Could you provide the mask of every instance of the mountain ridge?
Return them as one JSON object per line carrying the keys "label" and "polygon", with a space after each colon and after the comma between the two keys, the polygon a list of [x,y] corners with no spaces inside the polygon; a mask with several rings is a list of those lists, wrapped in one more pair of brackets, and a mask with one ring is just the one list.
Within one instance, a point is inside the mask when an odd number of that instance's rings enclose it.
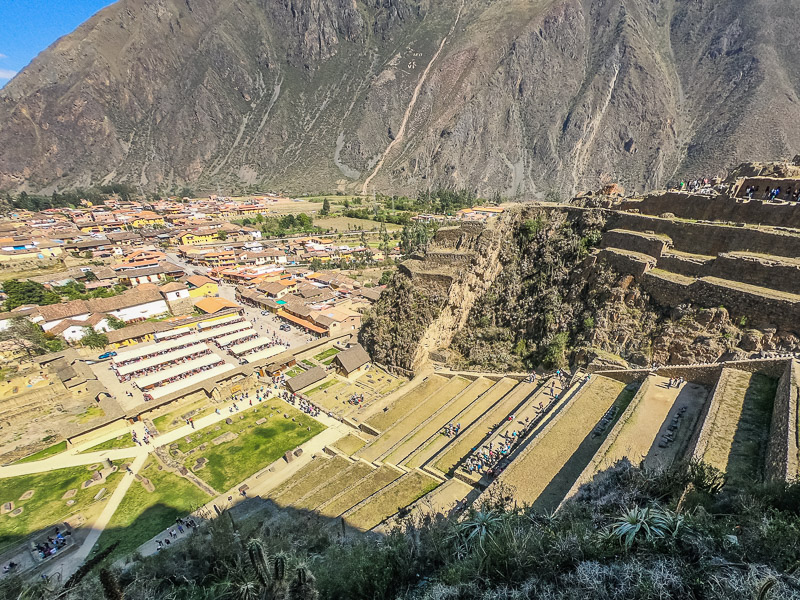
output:
{"label": "mountain ridge", "polygon": [[226,191],[259,184],[297,192],[322,190],[414,192],[422,187],[455,186],[519,197],[568,194],[609,181],[620,181],[630,189],[658,188],[677,177],[716,174],[737,161],[790,157],[800,151],[800,51],[784,33],[800,23],[788,0],[744,2],[612,0],[601,4],[585,0],[305,0],[120,0],[53,44],[0,91],[0,189],[43,191],[115,181],[164,192],[183,184]]}

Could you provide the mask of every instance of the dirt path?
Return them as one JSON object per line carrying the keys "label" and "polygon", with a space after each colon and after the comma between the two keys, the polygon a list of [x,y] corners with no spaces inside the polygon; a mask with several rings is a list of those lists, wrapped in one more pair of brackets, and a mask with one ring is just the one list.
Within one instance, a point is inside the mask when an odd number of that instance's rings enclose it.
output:
{"label": "dirt path", "polygon": [[372,173],[366,179],[362,187],[362,194],[367,195],[369,186],[372,180],[379,172],[388,156],[394,147],[403,139],[407,125],[416,103],[420,92],[434,63],[438,58],[442,51],[448,39],[453,33],[460,19],[464,6],[464,0],[462,0],[460,7],[455,20],[449,32],[442,40],[437,50],[421,75],[415,88],[408,106],[407,107],[404,116],[397,134],[387,147],[375,167]]}

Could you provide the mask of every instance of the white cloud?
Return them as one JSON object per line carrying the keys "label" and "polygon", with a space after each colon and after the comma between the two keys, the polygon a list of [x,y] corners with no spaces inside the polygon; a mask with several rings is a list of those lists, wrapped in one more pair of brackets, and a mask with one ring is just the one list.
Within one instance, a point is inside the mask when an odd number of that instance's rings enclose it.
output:
{"label": "white cloud", "polygon": [[12,70],[0,68],[0,80],[8,80],[14,77],[17,73],[17,72]]}
{"label": "white cloud", "polygon": [[0,60],[5,59],[9,58],[8,57],[7,55],[0,53]]}

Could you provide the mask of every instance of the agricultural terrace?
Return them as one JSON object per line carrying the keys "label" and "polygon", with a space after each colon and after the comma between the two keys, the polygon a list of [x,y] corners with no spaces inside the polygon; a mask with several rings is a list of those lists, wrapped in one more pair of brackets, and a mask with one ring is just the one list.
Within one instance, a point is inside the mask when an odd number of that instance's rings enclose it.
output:
{"label": "agricultural terrace", "polygon": [[266,402],[249,409],[231,413],[227,420],[198,431],[170,445],[169,450],[171,456],[183,464],[217,491],[225,491],[277,460],[288,451],[293,449],[320,433],[325,427],[314,419],[288,405],[271,406]]}
{"label": "agricultural terrace", "polygon": [[[346,417],[354,414],[369,407],[375,402],[391,394],[402,387],[407,380],[390,374],[378,368],[374,368],[354,381],[350,381],[332,374],[326,379],[309,390],[302,393],[311,401],[327,410]],[[360,406],[350,404],[349,400],[354,395],[363,395],[364,399]],[[328,357],[322,363],[329,363],[334,357]]]}
{"label": "agricultural terrace", "polygon": [[90,522],[96,518],[123,475],[120,471],[104,468],[103,464],[57,469],[49,472],[0,479],[0,552],[27,537],[55,525],[63,526],[65,521],[75,526]]}
{"label": "agricultural terrace", "polygon": [[358,456],[368,461],[372,461],[382,457],[404,438],[449,402],[469,385],[470,381],[462,377],[454,377],[414,405],[410,406],[405,415],[388,428],[375,440],[358,452]]}
{"label": "agricultural terrace", "polygon": [[363,447],[368,442],[360,437],[353,434],[348,434],[338,440],[333,444],[334,448],[344,454],[350,456]]}
{"label": "agricultural terrace", "polygon": [[445,437],[441,432],[444,427],[450,423],[462,423],[458,416],[479,397],[492,387],[493,382],[484,378],[479,378],[473,382],[459,393],[447,404],[423,425],[411,434],[406,436],[402,443],[398,444],[386,458],[387,462],[394,464],[402,464],[405,459],[431,438],[438,435]]}
{"label": "agricultural terrace", "polygon": [[451,473],[473,449],[481,445],[484,440],[489,437],[497,425],[502,422],[535,390],[536,386],[531,383],[519,383],[495,402],[490,403],[494,395],[488,397],[482,400],[481,404],[487,409],[474,423],[462,431],[452,444],[448,445],[442,455],[434,458],[434,466],[441,472],[447,474]]}
{"label": "agricultural terrace", "polygon": [[98,541],[97,548],[102,549],[118,541],[120,544],[114,552],[112,556],[123,556],[134,552],[138,546],[154,537],[170,525],[174,525],[176,518],[185,516],[211,499],[206,493],[183,477],[169,471],[155,458],[149,458],[137,476],[137,481],[132,484]]}
{"label": "agricultural terrace", "polygon": [[[517,382],[508,378],[503,378],[489,387],[486,391],[479,395],[475,402],[470,405],[454,418],[453,421],[461,424],[463,435],[470,431],[470,427],[500,400],[506,396],[515,386]],[[410,468],[417,468],[422,466],[443,449],[452,440],[444,435],[437,435],[415,451],[406,461],[406,466]]]}
{"label": "agricultural terrace", "polygon": [[385,412],[378,413],[367,419],[366,424],[371,427],[379,431],[383,431],[402,419],[407,414],[420,404],[422,401],[447,383],[448,379],[439,375],[432,375],[421,383],[401,396],[391,404]]}
{"label": "agricultural terrace", "polygon": [[320,514],[327,517],[337,517],[400,478],[404,473],[392,467],[384,465],[379,467],[347,490],[318,507]]}
{"label": "agricultural terrace", "polygon": [[[586,483],[598,472],[613,466],[619,460],[626,457],[635,465],[644,460],[650,464],[669,464],[686,449],[686,443],[694,431],[697,420],[707,396],[707,390],[701,386],[690,383],[670,387],[668,378],[651,375],[642,386],[631,404],[621,418],[593,462],[594,468],[584,473],[578,483]],[[677,421],[672,440],[668,442],[664,439],[673,420]]]}
{"label": "agricultural terrace", "polygon": [[419,471],[415,470],[404,475],[394,483],[384,488],[344,515],[345,521],[352,526],[362,530],[369,530],[434,489],[439,485],[439,481]]}
{"label": "agricultural terrace", "polygon": [[772,411],[778,381],[765,375],[724,368],[714,396],[716,407],[712,405],[702,436],[707,436],[707,443],[702,456],[703,461],[726,473],[726,481],[735,485],[747,481],[759,481],[762,477]]}
{"label": "agricultural terrace", "polygon": [[[625,383],[599,376],[594,376],[574,394],[569,403],[549,425],[545,430],[538,434],[504,472],[499,479],[514,489],[516,502],[532,504],[536,507],[549,510],[556,508],[599,448],[608,432],[625,409],[635,393],[635,389],[626,388]],[[613,414],[602,435],[592,435],[593,430],[609,411]]]}

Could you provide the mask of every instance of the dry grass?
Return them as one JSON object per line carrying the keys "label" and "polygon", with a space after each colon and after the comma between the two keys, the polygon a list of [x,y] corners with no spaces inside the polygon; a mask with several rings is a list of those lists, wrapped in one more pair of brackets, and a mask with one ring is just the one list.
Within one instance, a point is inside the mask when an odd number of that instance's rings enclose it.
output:
{"label": "dry grass", "polygon": [[353,454],[363,447],[367,442],[363,439],[353,434],[348,434],[336,442],[333,446],[345,454],[349,456]]}
{"label": "dry grass", "polygon": [[346,521],[351,525],[362,530],[367,530],[371,529],[406,506],[410,505],[418,499],[434,489],[439,485],[439,481],[418,471],[413,471],[403,476],[397,484],[390,488],[386,488],[371,498],[363,505],[350,514],[346,516]]}
{"label": "dry grass", "polygon": [[469,385],[459,397],[448,407],[429,421],[426,425],[418,430],[414,435],[410,436],[387,457],[385,461],[395,464],[399,464],[427,440],[438,433],[443,427],[452,421],[456,421],[460,413],[471,403],[492,386],[493,382],[487,379],[481,378]]}
{"label": "dry grass", "polygon": [[295,504],[296,507],[302,509],[315,509],[329,500],[346,490],[371,473],[375,468],[361,461],[356,461],[344,470],[336,474],[330,479],[325,481],[321,480],[318,483],[318,487]]}
{"label": "dry grass", "polygon": [[[496,383],[475,403],[458,416],[458,420],[461,424],[464,433],[485,412],[515,387],[516,381],[505,378]],[[406,463],[409,468],[416,468],[421,466],[449,443],[452,439],[442,435],[436,437],[412,456]]]}
{"label": "dry grass", "polygon": [[[515,499],[520,503],[534,503],[557,476],[563,476],[567,491],[586,466],[604,438],[600,437],[588,442],[593,448],[581,448],[595,426],[619,397],[618,414],[622,411],[633,396],[633,392],[623,395],[624,383],[596,375],[576,396],[550,429],[532,441],[526,453],[514,460],[501,478],[516,490]],[[570,461],[580,450],[586,450],[585,461]],[[568,465],[570,473],[561,471]],[[612,422],[606,431],[611,430]]]}
{"label": "dry grass", "polygon": [[440,375],[433,375],[425,381],[396,400],[385,412],[377,413],[367,420],[366,424],[380,431],[383,431],[401,419],[407,414],[423,400],[436,390],[446,384],[448,380]]}
{"label": "dry grass", "polygon": [[318,507],[319,512],[324,516],[331,517],[337,517],[389,484],[401,477],[402,473],[391,467],[381,466],[363,479],[357,484],[327,503]]}
{"label": "dry grass", "polygon": [[434,467],[447,474],[470,453],[489,433],[492,426],[504,420],[519,403],[535,389],[535,384],[521,383],[496,403],[486,415],[467,428],[458,436],[444,455],[438,459]]}
{"label": "dry grass", "polygon": [[[380,222],[364,219],[336,216],[337,217],[320,218],[314,220],[314,225],[322,228],[325,230],[331,229],[337,232],[346,232],[354,230],[374,231],[378,231],[381,225]],[[387,223],[386,226],[387,231],[392,231],[401,230],[403,226]],[[321,203],[317,207],[321,208]]]}
{"label": "dry grass", "polygon": [[454,377],[444,386],[425,399],[421,399],[417,406],[410,406],[406,416],[387,429],[375,440],[358,453],[366,460],[371,461],[376,459],[388,451],[438,410],[469,385],[469,380],[459,377]]}
{"label": "dry grass", "polygon": [[277,503],[282,506],[287,506],[292,505],[312,491],[322,482],[332,478],[339,472],[345,469],[350,463],[348,460],[337,456],[326,460],[321,468],[313,471],[298,479],[296,474],[292,479],[296,481],[294,485],[278,494],[269,496]]}

